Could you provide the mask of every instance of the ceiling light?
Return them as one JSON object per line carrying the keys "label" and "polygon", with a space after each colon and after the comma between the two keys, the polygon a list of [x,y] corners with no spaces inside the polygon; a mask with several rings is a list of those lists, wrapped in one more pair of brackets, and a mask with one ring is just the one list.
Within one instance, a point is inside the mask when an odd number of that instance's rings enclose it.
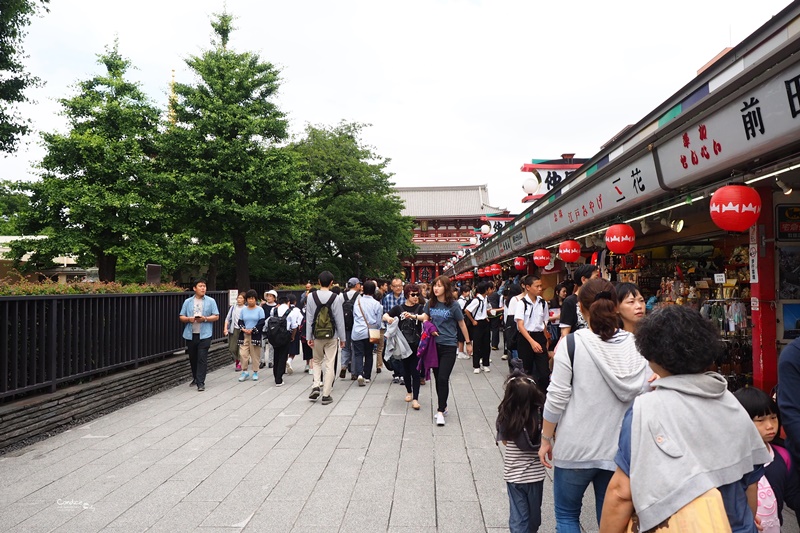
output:
{"label": "ceiling light", "polygon": [[647,223],[646,219],[642,219],[640,222],[641,226],[641,230],[643,235],[647,233],[650,229],[650,225]]}
{"label": "ceiling light", "polygon": [[681,232],[684,226],[684,220],[682,219],[673,220],[670,218],[661,218],[661,224],[669,228],[673,231],[677,233]]}
{"label": "ceiling light", "polygon": [[745,184],[749,185],[756,182],[775,176],[800,168],[800,163],[792,166],[776,171],[765,174],[766,175],[756,177],[745,181]]}
{"label": "ceiling light", "polygon": [[783,181],[778,178],[776,178],[776,183],[782,190],[785,196],[786,195],[790,195],[793,191],[793,189],[787,186]]}

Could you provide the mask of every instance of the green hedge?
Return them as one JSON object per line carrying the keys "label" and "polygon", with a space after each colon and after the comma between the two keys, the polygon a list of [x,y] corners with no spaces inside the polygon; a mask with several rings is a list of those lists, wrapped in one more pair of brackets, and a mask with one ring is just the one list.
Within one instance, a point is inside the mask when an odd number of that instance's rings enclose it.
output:
{"label": "green hedge", "polygon": [[15,281],[5,278],[0,281],[0,296],[51,295],[86,294],[125,294],[148,293],[179,292],[185,292],[185,289],[172,283],[164,283],[155,285],[133,284],[123,284],[115,282],[77,282],[64,284],[51,281],[38,282],[24,281]]}

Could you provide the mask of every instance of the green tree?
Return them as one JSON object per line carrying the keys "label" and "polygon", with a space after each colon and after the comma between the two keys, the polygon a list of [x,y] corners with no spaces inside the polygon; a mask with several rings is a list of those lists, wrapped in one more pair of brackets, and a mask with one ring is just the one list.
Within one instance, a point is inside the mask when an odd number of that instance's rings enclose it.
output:
{"label": "green tree", "polygon": [[[273,101],[279,86],[279,70],[252,52],[238,53],[228,48],[233,19],[230,14],[214,15],[211,23],[215,37],[210,48],[198,56],[190,56],[186,63],[198,78],[194,85],[176,83],[170,107],[170,123],[162,139],[161,160],[164,172],[173,188],[172,201],[179,228],[199,241],[210,244],[230,242],[233,246],[238,289],[250,288],[250,255],[260,247],[272,245],[271,239],[289,229],[302,214],[305,203],[298,186],[298,163],[295,154],[279,144],[287,138],[287,121]],[[211,264],[221,258],[212,256],[207,258]]]}
{"label": "green tree", "polygon": [[24,90],[39,83],[39,79],[27,73],[22,61],[25,56],[22,50],[22,41],[26,34],[25,28],[29,25],[31,17],[37,13],[41,5],[46,11],[49,0],[0,0],[0,152],[13,152],[20,138],[30,131],[30,122],[22,117],[14,108],[14,105],[28,101]]}
{"label": "green tree", "polygon": [[315,269],[331,261],[343,275],[389,275],[401,271],[400,257],[413,255],[412,235],[413,223],[411,218],[402,216],[403,203],[394,193],[390,174],[386,169],[390,160],[375,153],[374,148],[364,144],[361,137],[365,124],[343,122],[333,127],[307,127],[304,138],[294,143],[292,148],[304,159],[305,191],[313,201],[314,214],[308,225],[295,228],[294,241],[291,246],[292,254],[304,267],[312,267],[308,275],[316,275]]}
{"label": "green tree", "polygon": [[124,77],[131,63],[121,56],[116,43],[97,59],[107,72],[77,84],[78,95],[59,100],[69,124],[68,133],[46,133],[42,135],[47,153],[41,163],[42,179],[22,186],[31,193],[31,206],[20,218],[20,229],[26,233],[47,235],[47,239],[19,241],[13,245],[17,259],[27,251],[34,250],[32,267],[45,267],[53,256],[69,254],[77,256],[79,265],[97,265],[101,281],[114,281],[119,258],[139,266],[143,278],[144,263],[156,260],[162,254],[164,213],[156,189],[152,166],[160,112],[148,99],[138,86]]}
{"label": "green tree", "polygon": [[18,230],[16,226],[16,218],[29,204],[29,197],[19,191],[19,187],[16,183],[7,181],[0,181],[0,235],[18,235]]}

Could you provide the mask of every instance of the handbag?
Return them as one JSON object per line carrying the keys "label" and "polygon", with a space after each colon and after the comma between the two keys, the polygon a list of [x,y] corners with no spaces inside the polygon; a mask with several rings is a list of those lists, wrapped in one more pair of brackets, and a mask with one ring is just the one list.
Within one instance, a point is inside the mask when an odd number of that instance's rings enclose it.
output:
{"label": "handbag", "polygon": [[[373,344],[377,344],[381,341],[381,336],[380,329],[372,328],[368,328],[369,342]],[[360,310],[362,314],[362,317],[366,324],[366,318],[361,303],[361,299],[358,299],[358,305]]]}
{"label": "handbag", "polygon": [[[721,494],[717,488],[712,489],[695,499],[650,531],[658,530],[659,533],[692,533],[696,532],[709,533],[728,533],[732,532],[727,516]],[[638,517],[634,514],[627,525],[626,533],[646,533],[639,528]]]}

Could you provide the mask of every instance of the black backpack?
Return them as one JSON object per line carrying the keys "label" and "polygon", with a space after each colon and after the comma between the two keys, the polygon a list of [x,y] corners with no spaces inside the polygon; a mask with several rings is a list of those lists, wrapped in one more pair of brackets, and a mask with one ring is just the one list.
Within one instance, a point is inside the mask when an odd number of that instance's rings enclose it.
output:
{"label": "black backpack", "polygon": [[355,292],[352,298],[348,301],[346,293],[342,296],[344,297],[344,302],[342,306],[344,319],[345,329],[347,332],[351,332],[354,324],[354,310],[359,293]]}
{"label": "black backpack", "polygon": [[281,348],[289,344],[292,340],[293,335],[287,326],[287,317],[290,313],[292,309],[290,307],[284,314],[283,316],[272,316],[267,319],[264,332],[267,339],[273,347]]}

